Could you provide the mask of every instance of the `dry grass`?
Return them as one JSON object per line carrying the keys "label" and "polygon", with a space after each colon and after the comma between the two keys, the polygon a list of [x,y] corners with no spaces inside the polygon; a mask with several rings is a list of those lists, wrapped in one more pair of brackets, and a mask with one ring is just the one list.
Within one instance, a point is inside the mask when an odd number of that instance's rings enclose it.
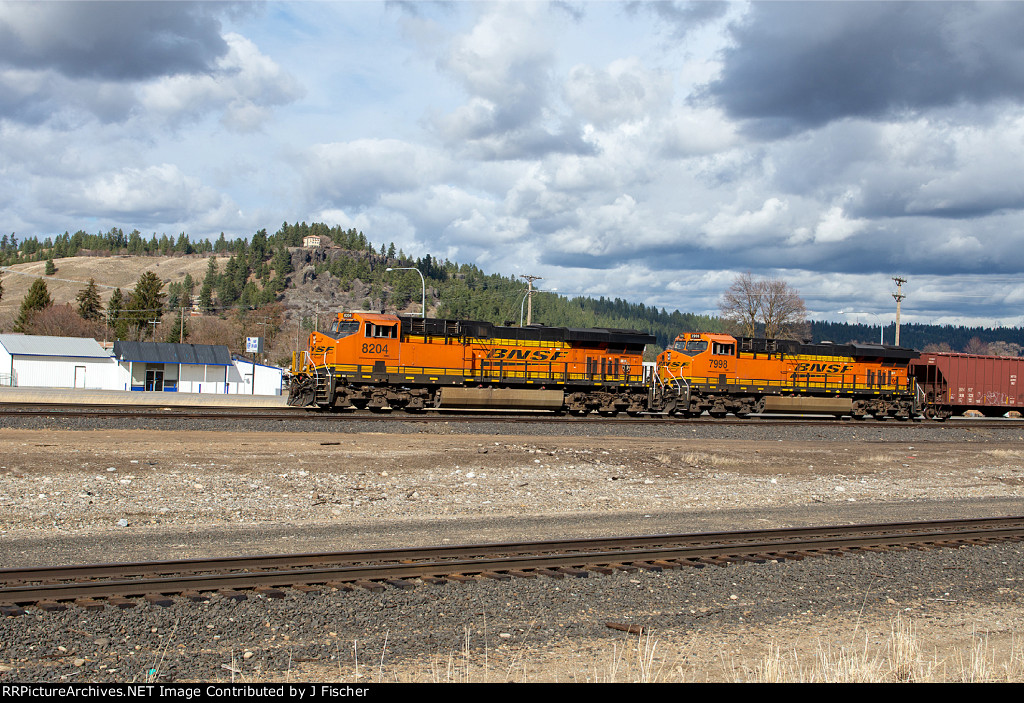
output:
{"label": "dry grass", "polygon": [[883,642],[860,631],[846,647],[819,643],[817,647],[785,649],[774,641],[767,644],[767,651],[757,662],[736,661],[734,654],[718,653],[716,670],[695,663],[696,643],[679,645],[662,642],[652,633],[632,635],[606,645],[591,655],[569,655],[527,648],[523,643],[494,647],[485,634],[481,643],[475,639],[471,628],[466,628],[459,650],[432,655],[425,663],[389,663],[386,651],[365,658],[354,641],[346,660],[323,672],[330,680],[350,682],[489,683],[524,682],[657,683],[711,681],[774,683],[881,683],[1024,682],[1024,648],[1020,639],[1014,638],[1009,648],[994,646],[988,635],[976,634],[965,648],[944,653],[924,651],[913,621],[897,616]]}
{"label": "dry grass", "polygon": [[739,672],[738,678],[759,682],[898,683],[999,682],[1024,682],[1024,657],[1019,640],[1014,639],[1008,652],[997,653],[987,636],[975,635],[967,652],[958,649],[952,655],[928,654],[922,651],[919,638],[911,621],[898,617],[892,624],[889,637],[883,646],[871,646],[865,636],[863,644],[842,648],[819,647],[812,661],[802,662],[796,652],[783,653],[774,643],[762,660],[751,669]]}

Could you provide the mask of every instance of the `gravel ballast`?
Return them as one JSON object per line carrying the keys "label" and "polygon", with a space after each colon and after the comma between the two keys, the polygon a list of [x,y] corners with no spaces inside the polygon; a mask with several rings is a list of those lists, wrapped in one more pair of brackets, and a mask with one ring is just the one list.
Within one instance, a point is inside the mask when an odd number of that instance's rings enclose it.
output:
{"label": "gravel ballast", "polygon": [[[254,423],[5,420],[0,433],[0,560],[8,566],[400,546],[1020,514],[1024,505],[1023,428],[968,429],[888,426],[650,426],[422,424]],[[1008,652],[1022,623],[1021,547],[1007,544],[949,550],[873,553],[787,562],[557,580],[535,579],[419,587],[410,591],[301,594],[196,603],[40,613],[0,620],[0,681],[494,681],[729,680],[750,678],[773,645],[808,662],[823,650],[885,648],[896,623],[911,622],[926,660],[954,669],[956,656],[983,641],[994,652]],[[641,636],[608,625],[646,628]]]}

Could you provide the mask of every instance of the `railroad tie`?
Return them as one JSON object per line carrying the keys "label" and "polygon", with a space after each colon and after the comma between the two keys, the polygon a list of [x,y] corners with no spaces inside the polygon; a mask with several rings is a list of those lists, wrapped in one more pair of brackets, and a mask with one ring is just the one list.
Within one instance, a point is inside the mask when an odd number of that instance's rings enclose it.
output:
{"label": "railroad tie", "polygon": [[75,606],[87,610],[103,610],[106,604],[104,602],[88,598],[83,598],[75,601]]}
{"label": "railroad tie", "polygon": [[53,612],[66,610],[67,606],[63,603],[52,601],[40,601],[35,605],[46,612]]}
{"label": "railroad tie", "polygon": [[590,574],[586,570],[573,567],[558,567],[556,571],[575,578],[588,578]]}
{"label": "railroad tie", "polygon": [[673,561],[661,560],[655,560],[651,563],[656,566],[659,566],[665,569],[680,569],[681,565],[677,562]]}
{"label": "railroad tie", "polygon": [[107,599],[110,604],[118,608],[122,609],[135,608],[139,603],[135,600],[118,596],[114,596]]}
{"label": "railroad tie", "polygon": [[662,567],[650,562],[638,561],[630,563],[633,565],[642,570],[655,572],[659,572],[663,571],[663,567]]}
{"label": "railroad tie", "polygon": [[721,567],[726,567],[733,561],[727,557],[700,557],[697,561],[709,565],[713,565]]}
{"label": "railroad tie", "polygon": [[590,571],[604,575],[611,575],[616,573],[616,569],[612,567],[608,566],[589,566],[586,568]]}
{"label": "railroad tie", "polygon": [[381,592],[385,590],[385,586],[379,582],[373,581],[359,580],[354,582],[355,585],[365,590],[372,592]]}
{"label": "railroad tie", "polygon": [[394,578],[396,579],[386,579],[385,583],[395,588],[402,590],[407,590],[415,588],[415,584],[410,580]]}
{"label": "railroad tie", "polygon": [[254,589],[257,594],[270,598],[281,599],[285,597],[285,592],[277,588],[266,586],[259,586]]}
{"label": "railroad tie", "polygon": [[292,587],[302,593],[309,595],[316,595],[320,593],[321,589],[317,586],[308,585],[304,584],[299,584]]}
{"label": "railroad tie", "polygon": [[555,570],[541,568],[536,570],[537,574],[551,578],[560,579],[565,578],[565,574]]}
{"label": "railroad tie", "polygon": [[520,578],[533,579],[537,578],[537,574],[531,571],[513,570],[506,572],[516,578]]}
{"label": "railroad tie", "polygon": [[354,590],[354,586],[350,583],[346,582],[331,581],[331,582],[326,583],[326,586],[343,592],[350,592]]}
{"label": "railroad tie", "polygon": [[448,579],[454,582],[459,583],[464,583],[473,582],[477,580],[476,576],[461,574],[452,574],[447,576]]}
{"label": "railroad tie", "polygon": [[487,571],[480,574],[481,577],[490,579],[495,580],[504,581],[508,581],[512,579],[511,575],[507,573],[499,572]]}
{"label": "railroad tie", "polygon": [[218,591],[221,597],[229,600],[240,601],[247,600],[248,596],[242,592],[228,589]]}
{"label": "railroad tie", "polygon": [[15,617],[25,615],[26,611],[18,605],[4,605],[0,607],[0,616],[5,617]]}
{"label": "railroad tie", "polygon": [[169,607],[174,604],[173,598],[162,594],[147,594],[143,597],[149,604],[161,607]]}
{"label": "railroad tie", "polygon": [[609,567],[614,569],[617,571],[621,571],[629,573],[633,573],[638,571],[638,567],[631,564],[619,563],[609,564]]}
{"label": "railroad tie", "polygon": [[449,582],[446,578],[437,576],[421,576],[420,579],[423,583],[430,585],[443,585]]}
{"label": "railroad tie", "polygon": [[209,596],[203,594],[198,591],[193,590],[189,590],[181,593],[180,595],[190,601],[195,602],[200,602],[204,601],[209,600]]}
{"label": "railroad tie", "polygon": [[681,567],[686,567],[700,569],[705,568],[706,564],[702,563],[703,562],[687,559],[682,559],[676,563]]}

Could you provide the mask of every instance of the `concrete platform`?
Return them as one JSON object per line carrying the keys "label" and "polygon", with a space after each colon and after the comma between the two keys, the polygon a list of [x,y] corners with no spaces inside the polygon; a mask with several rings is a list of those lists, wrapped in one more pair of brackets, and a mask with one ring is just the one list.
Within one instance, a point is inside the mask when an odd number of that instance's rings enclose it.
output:
{"label": "concrete platform", "polygon": [[56,405],[78,404],[87,405],[112,405],[214,407],[257,407],[264,408],[287,407],[285,395],[270,396],[231,394],[204,394],[171,392],[117,391],[63,388],[0,387],[0,403]]}

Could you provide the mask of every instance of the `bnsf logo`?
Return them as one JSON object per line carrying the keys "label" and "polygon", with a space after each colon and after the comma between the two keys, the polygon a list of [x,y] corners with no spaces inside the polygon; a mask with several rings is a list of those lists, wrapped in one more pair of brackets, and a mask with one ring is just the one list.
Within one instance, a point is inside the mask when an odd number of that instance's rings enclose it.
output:
{"label": "bnsf logo", "polygon": [[845,373],[855,367],[850,364],[845,364],[833,363],[829,364],[823,363],[813,363],[805,362],[797,364],[794,370],[797,373]]}
{"label": "bnsf logo", "polygon": [[555,361],[568,355],[566,352],[554,350],[503,349],[494,349],[488,354],[487,358],[492,360],[507,361],[532,361],[536,362],[549,361]]}
{"label": "bnsf logo", "polygon": [[334,350],[334,346],[317,345],[310,349],[310,354],[318,354],[329,353]]}

